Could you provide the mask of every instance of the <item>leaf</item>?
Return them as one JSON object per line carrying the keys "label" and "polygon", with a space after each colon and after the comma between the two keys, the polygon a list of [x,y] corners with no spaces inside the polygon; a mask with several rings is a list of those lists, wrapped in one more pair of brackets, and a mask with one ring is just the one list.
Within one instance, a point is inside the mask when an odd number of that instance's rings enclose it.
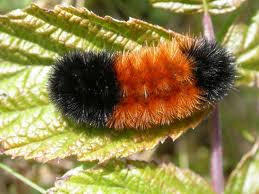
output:
{"label": "leaf", "polygon": [[236,56],[236,60],[238,64],[239,68],[240,75],[239,83],[249,85],[259,85],[255,82],[259,77],[259,10],[257,13],[252,17],[248,23],[249,24],[238,21],[236,22],[228,29],[228,31],[223,41],[223,42],[229,50],[231,52]]}
{"label": "leaf", "polygon": [[9,11],[14,9],[23,8],[31,3],[32,0],[18,0],[20,1],[14,0],[1,0],[0,3],[0,10],[3,11]]}
{"label": "leaf", "polygon": [[[153,7],[164,9],[170,11],[177,13],[199,13],[204,12],[203,0],[150,0],[151,3]],[[233,11],[239,7],[242,3],[246,1],[247,0],[208,0],[208,11],[213,14],[222,14],[224,13]]]}
{"label": "leaf", "polygon": [[35,5],[31,6],[23,11],[18,10],[0,18],[0,114],[0,140],[3,153],[14,156],[21,156],[27,159],[36,159],[44,162],[57,158],[64,158],[75,154],[80,161],[91,161],[96,160],[103,161],[115,157],[125,157],[138,152],[152,148],[169,136],[176,139],[189,128],[195,128],[211,109],[200,111],[185,119],[177,121],[171,126],[166,126],[145,131],[139,132],[132,130],[118,132],[108,129],[96,129],[77,125],[63,118],[49,101],[46,86],[51,63],[59,56],[70,50],[76,49],[89,49],[96,50],[105,49],[117,51],[137,49],[143,45],[153,44],[166,39],[170,40],[181,35],[135,19],[131,19],[126,22],[115,20],[109,17],[100,17],[85,9],[78,9],[71,7],[57,7],[52,11],[42,9]]}
{"label": "leaf", "polygon": [[232,193],[239,194],[257,194],[259,191],[259,181],[258,183],[259,175],[259,140],[258,140],[250,151],[245,155],[243,157],[239,163],[236,168],[232,173],[227,183],[225,193],[228,194],[234,194]]}
{"label": "leaf", "polygon": [[164,165],[160,167],[154,164],[148,164],[144,162],[136,161],[127,161],[123,162],[117,161],[111,161],[107,164],[105,164],[91,168],[82,166],[69,171],[55,183],[55,187],[48,190],[48,194],[59,193],[130,193],[151,193],[156,194],[160,193],[167,194],[165,193],[204,194],[209,194],[213,193],[212,189],[206,181],[194,173],[188,170],[183,170],[171,165]]}

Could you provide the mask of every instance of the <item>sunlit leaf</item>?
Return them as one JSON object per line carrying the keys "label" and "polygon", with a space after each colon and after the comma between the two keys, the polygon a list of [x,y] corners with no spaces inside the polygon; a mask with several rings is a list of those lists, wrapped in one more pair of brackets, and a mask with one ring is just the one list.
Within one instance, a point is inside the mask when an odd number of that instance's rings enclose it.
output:
{"label": "sunlit leaf", "polygon": [[251,150],[245,155],[243,157],[239,164],[238,164],[236,168],[231,175],[227,183],[225,193],[228,194],[258,194],[259,192],[259,145],[259,141],[257,141]]}
{"label": "sunlit leaf", "polygon": [[165,194],[169,193],[200,194],[212,194],[213,192],[208,183],[199,176],[188,170],[182,170],[172,165],[168,165],[158,166],[154,164],[148,164],[143,162],[129,161],[122,162],[118,161],[112,161],[107,164],[91,168],[83,166],[74,169],[68,172],[55,183],[55,187],[50,189],[48,192],[49,194],[56,193],[127,193],[131,194],[140,193]]}
{"label": "sunlit leaf", "polygon": [[51,63],[59,56],[72,49],[90,49],[95,50],[106,49],[114,51],[131,50],[138,48],[143,45],[154,44],[160,41],[173,38],[180,35],[157,26],[152,25],[136,19],[131,19],[127,22],[115,20],[109,17],[102,18],[85,9],[78,9],[71,7],[57,7],[52,11],[42,9],[33,5],[23,11],[17,10],[5,16],[0,16],[0,115],[0,139],[3,152],[13,156],[21,156],[27,159],[36,159],[42,161],[46,161],[57,158],[64,158],[71,155],[76,155],[79,160],[96,160],[103,161],[115,157],[125,157],[143,150],[150,149],[169,136],[175,139],[189,128],[193,128],[208,114],[209,110],[199,111],[188,118],[177,121],[171,126],[162,127],[140,132],[129,130],[121,132],[116,132],[110,129],[97,129],[79,126],[63,118],[49,101],[46,86]]}
{"label": "sunlit leaf", "polygon": [[[150,0],[153,6],[159,8],[163,9],[177,13],[197,13],[204,12],[203,0]],[[222,14],[224,13],[233,11],[239,7],[242,3],[246,1],[247,0],[208,0],[208,11],[213,14]]]}
{"label": "sunlit leaf", "polygon": [[236,60],[239,68],[240,76],[239,82],[242,84],[251,85],[258,85],[257,81],[259,76],[259,10],[251,19],[248,23],[244,23],[239,21],[239,20],[230,27],[223,41],[223,42],[229,50],[231,52],[236,56]]}
{"label": "sunlit leaf", "polygon": [[32,0],[1,0],[0,3],[0,11],[9,11],[14,9],[23,8],[31,3]]}

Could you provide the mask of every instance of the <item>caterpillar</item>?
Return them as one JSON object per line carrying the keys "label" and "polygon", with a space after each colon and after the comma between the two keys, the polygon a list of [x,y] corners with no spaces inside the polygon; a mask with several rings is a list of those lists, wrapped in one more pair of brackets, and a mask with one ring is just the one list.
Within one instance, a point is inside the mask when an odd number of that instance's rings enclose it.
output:
{"label": "caterpillar", "polygon": [[175,120],[184,118],[210,104],[214,104],[221,100],[233,87],[235,76],[235,61],[231,54],[224,48],[214,41],[209,41],[204,38],[184,38],[180,40],[164,41],[155,46],[144,46],[138,50],[124,52],[90,51],[73,51],[66,54],[55,62],[52,67],[48,82],[48,88],[50,99],[55,105],[64,115],[73,119],[79,123],[83,123],[92,126],[110,128],[117,130],[122,130],[128,128],[142,130],[158,126],[172,124]]}

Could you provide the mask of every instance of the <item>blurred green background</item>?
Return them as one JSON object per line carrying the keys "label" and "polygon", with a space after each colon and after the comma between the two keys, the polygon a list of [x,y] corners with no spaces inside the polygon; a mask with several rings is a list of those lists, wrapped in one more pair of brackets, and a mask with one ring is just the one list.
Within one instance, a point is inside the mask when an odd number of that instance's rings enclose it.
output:
{"label": "blurred green background", "polygon": [[[130,17],[138,18],[154,24],[156,24],[180,33],[189,33],[195,35],[202,35],[202,14],[188,15],[190,14],[175,14],[158,9],[152,8],[147,0],[64,0],[0,0],[0,13],[4,14],[12,10],[25,7],[32,2],[47,8],[52,8],[57,4],[78,6],[79,7],[84,6],[101,16],[109,15],[117,19],[127,20]],[[220,104],[221,122],[223,137],[224,163],[224,169],[225,179],[227,179],[230,173],[235,167],[243,154],[247,152],[255,140],[259,133],[259,89],[255,87],[238,87],[227,97]],[[181,167],[188,168],[205,177],[209,180],[210,135],[210,129],[207,119],[199,127],[194,130],[190,130],[180,138],[174,142],[170,139],[168,139],[154,150],[133,156],[135,158],[149,160],[153,160],[159,163],[167,163],[172,162]],[[20,159],[13,160],[5,156],[0,156],[0,160],[38,184],[46,188],[52,187],[56,177],[60,176],[68,170],[77,165],[76,159],[72,158],[60,161],[55,161],[44,164],[40,164],[33,161],[27,161]],[[37,192],[0,170],[0,194],[36,193]],[[224,33],[223,26],[229,22],[234,14],[238,13],[238,9],[237,11],[222,15],[213,15],[212,18],[216,34],[218,37]],[[240,9],[247,9],[246,14],[241,18],[245,20],[259,8],[258,0],[248,0]]]}

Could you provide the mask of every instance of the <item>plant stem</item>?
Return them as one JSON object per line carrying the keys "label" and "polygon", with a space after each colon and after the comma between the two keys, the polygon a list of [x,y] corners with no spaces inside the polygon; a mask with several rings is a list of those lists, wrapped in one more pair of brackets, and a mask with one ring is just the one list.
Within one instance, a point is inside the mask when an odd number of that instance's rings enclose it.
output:
{"label": "plant stem", "polygon": [[208,39],[206,40],[212,41],[210,40],[215,40],[215,36],[213,27],[212,23],[211,18],[208,12],[204,12],[203,20],[204,34],[204,36]]}
{"label": "plant stem", "polygon": [[211,136],[211,144],[212,148],[211,159],[211,170],[212,184],[214,189],[217,193],[222,194],[224,190],[224,185],[223,166],[222,146],[221,127],[220,128],[219,114],[219,107],[220,106],[216,105],[212,113],[211,118],[211,125],[212,129]]}
{"label": "plant stem", "polygon": [[178,145],[179,155],[179,166],[182,168],[189,168],[189,160],[187,147],[187,143],[184,138],[183,140],[179,141]]}
{"label": "plant stem", "polygon": [[[211,116],[211,126],[212,130],[211,135],[211,144],[212,148],[211,161],[211,171],[212,185],[214,189],[217,193],[222,194],[224,191],[224,185],[223,166],[222,145],[222,140],[220,123],[219,116],[219,108],[218,104],[215,106]],[[208,6],[206,0],[203,0],[204,10],[203,22],[204,32],[204,36],[210,41],[215,39],[215,36],[213,26],[210,15],[209,16],[208,10]]]}
{"label": "plant stem", "polygon": [[12,169],[6,165],[2,163],[0,163],[0,168],[5,171],[9,173],[18,179],[32,188],[33,188],[39,192],[42,193],[46,193],[46,191],[42,188],[25,177],[19,174]]}

